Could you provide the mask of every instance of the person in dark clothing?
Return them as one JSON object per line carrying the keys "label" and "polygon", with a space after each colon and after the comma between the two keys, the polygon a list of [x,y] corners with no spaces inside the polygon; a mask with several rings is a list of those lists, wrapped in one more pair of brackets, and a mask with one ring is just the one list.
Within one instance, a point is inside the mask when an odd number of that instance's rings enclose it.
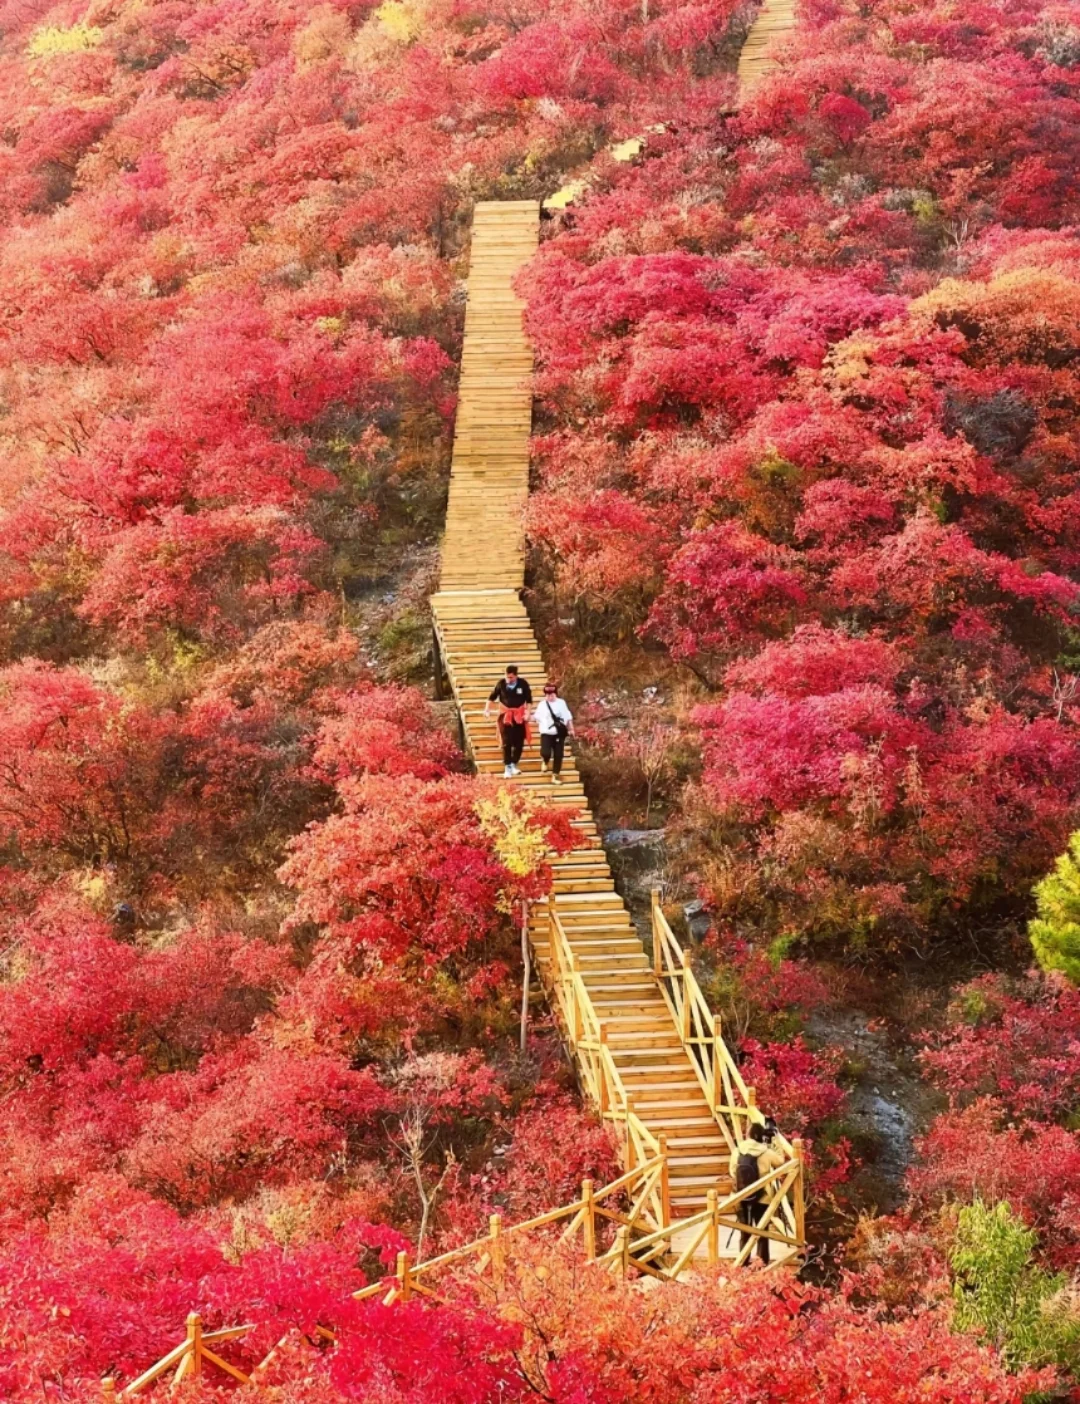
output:
{"label": "person in dark clothing", "polygon": [[[777,1129],[772,1121],[762,1118],[749,1126],[747,1138],[738,1143],[730,1158],[729,1172],[736,1190],[743,1190],[785,1163],[784,1153],[772,1144]],[[741,1200],[737,1207],[738,1222],[755,1227],[764,1216],[768,1197],[763,1189],[758,1189],[751,1198]],[[767,1265],[770,1260],[770,1244],[767,1238],[758,1235],[757,1250],[760,1260]],[[740,1231],[740,1251],[752,1235],[744,1231]]]}
{"label": "person in dark clothing", "polygon": [[532,691],[526,679],[520,678],[516,665],[507,665],[504,676],[493,689],[485,706],[485,716],[489,716],[492,703],[498,703],[497,728],[503,751],[505,779],[519,775],[518,762],[528,738],[528,709],[532,702]]}

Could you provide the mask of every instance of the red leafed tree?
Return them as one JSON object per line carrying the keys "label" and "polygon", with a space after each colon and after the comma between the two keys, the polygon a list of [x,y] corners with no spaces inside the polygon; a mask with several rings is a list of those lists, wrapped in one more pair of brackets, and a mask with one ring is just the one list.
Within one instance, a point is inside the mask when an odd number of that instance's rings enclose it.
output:
{"label": "red leafed tree", "polygon": [[973,691],[967,694],[930,693],[916,681],[902,685],[899,651],[876,639],[857,640],[806,625],[787,642],[770,644],[754,661],[731,665],[724,703],[698,710],[706,745],[705,794],[739,831],[746,852],[784,860],[772,879],[771,901],[780,902],[786,920],[826,933],[845,923],[877,928],[879,936],[920,929],[933,917],[975,899],[991,876],[1015,888],[1040,873],[1069,819],[1079,777],[1071,729],[1050,717],[1027,721]]}
{"label": "red leafed tree", "polygon": [[1050,1123],[1069,1119],[1075,1106],[1080,1068],[1080,1045],[1077,1040],[1080,998],[1076,990],[1059,977],[1033,973],[1017,983],[997,975],[982,976],[955,991],[945,1027],[933,1032],[920,1057],[923,1067],[959,1108],[982,1096],[993,1096],[1016,1122]]}
{"label": "red leafed tree", "polygon": [[[432,724],[419,693],[377,689],[353,695],[322,727],[315,748],[316,765],[334,783],[342,808],[296,841],[281,876],[299,892],[293,924],[311,920],[324,928],[344,958],[417,959],[430,966],[481,943],[494,932],[507,899],[520,885],[485,832],[477,808],[478,788],[472,780],[447,773],[452,753],[446,737]],[[529,822],[555,852],[573,845],[568,819],[552,807],[538,809]]]}

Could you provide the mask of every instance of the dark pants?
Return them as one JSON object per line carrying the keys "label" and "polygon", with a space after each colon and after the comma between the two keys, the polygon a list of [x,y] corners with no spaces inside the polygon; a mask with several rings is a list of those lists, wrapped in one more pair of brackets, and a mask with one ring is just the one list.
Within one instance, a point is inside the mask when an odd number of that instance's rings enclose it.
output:
{"label": "dark pants", "polygon": [[540,741],[541,755],[542,761],[551,763],[553,773],[559,776],[562,766],[566,740],[565,736],[541,734]]}
{"label": "dark pants", "polygon": [[504,765],[515,765],[520,761],[525,741],[526,729],[524,724],[518,724],[508,723],[504,721],[500,727],[502,741]]}
{"label": "dark pants", "polygon": [[[767,1206],[763,1199],[748,1201],[741,1201],[737,1207],[737,1218],[740,1223],[755,1225],[763,1218]],[[768,1239],[764,1237],[759,1237],[757,1243],[757,1251],[761,1260],[767,1264],[770,1260],[770,1244]],[[740,1250],[745,1247],[747,1241],[753,1236],[745,1232],[740,1232]]]}

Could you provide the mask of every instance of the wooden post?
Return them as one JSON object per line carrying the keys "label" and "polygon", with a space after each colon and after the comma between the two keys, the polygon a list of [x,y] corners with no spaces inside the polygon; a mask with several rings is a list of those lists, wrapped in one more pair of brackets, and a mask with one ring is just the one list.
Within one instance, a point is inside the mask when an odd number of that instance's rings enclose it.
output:
{"label": "wooden post", "polygon": [[794,1155],[799,1164],[799,1172],[792,1187],[795,1234],[801,1249],[805,1244],[805,1169],[804,1146],[802,1138],[796,1137],[792,1141]]}
{"label": "wooden post", "polygon": [[116,1387],[115,1378],[108,1376],[101,1379],[101,1391],[103,1404],[113,1404],[116,1399]]}
{"label": "wooden post", "polygon": [[634,1168],[635,1160],[631,1131],[631,1118],[633,1114],[633,1099],[627,1094],[626,1101],[626,1118],[625,1163],[625,1170],[628,1172]]}
{"label": "wooden post", "polygon": [[663,1130],[658,1133],[659,1151],[662,1161],[660,1184],[663,1225],[666,1226],[671,1223],[670,1182],[668,1157],[667,1134]]}
{"label": "wooden post", "polygon": [[410,1257],[406,1251],[402,1251],[397,1254],[396,1267],[396,1276],[398,1280],[398,1290],[400,1300],[405,1301],[409,1300],[411,1293],[411,1284]]}
{"label": "wooden post", "polygon": [[622,1275],[626,1276],[629,1264],[629,1226],[621,1224],[617,1230],[616,1237],[617,1263],[618,1261]]}
{"label": "wooden post", "polygon": [[[752,1106],[757,1106],[757,1087],[747,1087],[746,1094],[746,1098],[747,1114]],[[750,1132],[750,1116],[747,1115],[746,1121],[739,1133],[742,1136],[749,1136]]]}
{"label": "wooden post", "polygon": [[190,1313],[186,1319],[187,1338],[190,1345],[190,1364],[184,1374],[200,1376],[202,1365],[202,1333],[201,1318],[198,1313]]}
{"label": "wooden post", "polygon": [[720,1015],[715,1015],[714,1034],[712,1048],[712,1104],[710,1108],[714,1115],[718,1115],[718,1108],[722,1101],[722,1059],[721,1050],[722,1042],[720,1030]]}
{"label": "wooden post", "polygon": [[600,1069],[599,1084],[600,1091],[599,1108],[602,1120],[610,1110],[610,1090],[608,1084],[608,1072],[607,1061],[604,1056],[604,1051],[608,1043],[608,1026],[606,1021],[599,1021],[599,1030],[600,1051],[599,1058]]}
{"label": "wooden post", "polygon": [[505,1243],[502,1237],[502,1216],[496,1213],[491,1215],[489,1219],[489,1226],[491,1242],[490,1256],[492,1265],[493,1279],[497,1288],[502,1288],[505,1274]]}
{"label": "wooden post", "polygon": [[583,1028],[582,1014],[578,994],[578,980],[580,976],[579,959],[576,953],[571,952],[570,960],[571,964],[571,973],[573,977],[573,1026],[572,1033],[575,1049],[579,1046],[582,1038]]}
{"label": "wooden post", "polygon": [[690,957],[688,951],[682,950],[683,1002],[681,1024],[681,1031],[683,1042],[688,1043],[691,1037],[692,1030],[691,1021],[691,1003],[689,990],[690,976]]}
{"label": "wooden post", "polygon": [[595,1213],[593,1198],[593,1181],[590,1177],[582,1180],[581,1191],[581,1196],[583,1203],[583,1227],[584,1249],[586,1261],[594,1261],[596,1254],[596,1236]]}
{"label": "wooden post", "polygon": [[654,974],[659,978],[662,974],[663,966],[659,916],[660,910],[660,888],[654,886],[651,890],[651,925],[653,945],[653,964]]}
{"label": "wooden post", "polygon": [[710,1189],[707,1193],[707,1206],[710,1218],[708,1227],[707,1244],[708,1263],[713,1266],[719,1261],[719,1231],[717,1207],[718,1203],[718,1197],[716,1189]]}
{"label": "wooden post", "polygon": [[432,632],[432,650],[434,681],[434,697],[437,702],[445,699],[446,694],[444,686],[444,667],[440,642],[437,630],[433,625]]}

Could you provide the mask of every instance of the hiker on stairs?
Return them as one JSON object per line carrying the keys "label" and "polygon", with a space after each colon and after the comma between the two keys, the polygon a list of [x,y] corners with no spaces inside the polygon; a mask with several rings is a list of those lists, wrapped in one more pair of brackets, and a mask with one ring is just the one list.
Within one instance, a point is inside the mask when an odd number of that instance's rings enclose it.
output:
{"label": "hiker on stairs", "polygon": [[540,735],[541,757],[541,772],[546,773],[550,764],[553,784],[561,784],[561,772],[567,736],[574,736],[573,717],[567,704],[558,694],[558,685],[550,678],[544,685],[544,696],[536,708],[534,716]]}
{"label": "hiker on stairs", "polygon": [[505,779],[519,775],[518,763],[528,738],[528,709],[534,699],[528,681],[519,677],[517,665],[506,666],[504,678],[500,679],[491,693],[484,710],[485,717],[489,716],[492,703],[498,703],[497,729],[503,752]]}
{"label": "hiker on stairs", "polygon": [[[785,1163],[784,1152],[771,1144],[778,1128],[771,1119],[766,1119],[758,1109],[752,1108],[750,1112],[751,1121],[746,1139],[739,1141],[730,1159],[729,1170],[735,1190],[743,1190]],[[774,1192],[769,1184],[756,1191],[752,1197],[740,1201],[737,1206],[738,1222],[753,1226],[760,1221]],[[766,1266],[770,1260],[770,1243],[766,1237],[759,1235],[757,1245],[758,1257]],[[745,1231],[740,1231],[740,1250],[745,1247],[751,1235]]]}

